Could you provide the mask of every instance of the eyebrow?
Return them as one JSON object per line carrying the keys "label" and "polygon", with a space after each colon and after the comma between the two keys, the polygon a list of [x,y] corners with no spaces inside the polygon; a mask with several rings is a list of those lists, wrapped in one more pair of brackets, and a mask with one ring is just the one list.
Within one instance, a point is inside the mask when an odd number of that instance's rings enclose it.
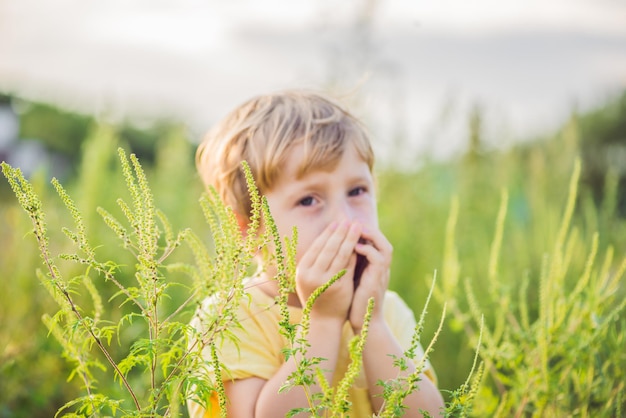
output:
{"label": "eyebrow", "polygon": [[[359,174],[347,176],[345,183],[350,184],[356,184],[365,183],[374,184],[373,174],[372,176],[370,172],[369,175],[365,174]],[[314,188],[322,186],[328,180],[308,179],[297,179],[298,184],[297,188]],[[331,175],[331,179],[330,180],[334,182]]]}

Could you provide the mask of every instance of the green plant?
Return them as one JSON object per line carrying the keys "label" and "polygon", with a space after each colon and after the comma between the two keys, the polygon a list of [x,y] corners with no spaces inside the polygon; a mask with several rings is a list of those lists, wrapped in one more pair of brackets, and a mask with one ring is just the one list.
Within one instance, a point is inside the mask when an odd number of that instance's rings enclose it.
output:
{"label": "green plant", "polygon": [[[60,306],[60,310],[52,317],[45,315],[44,321],[51,333],[63,347],[65,357],[74,365],[70,378],[79,378],[86,395],[67,403],[59,412],[76,407],[76,412],[91,415],[107,410],[114,414],[118,411],[129,416],[153,415],[158,411],[167,411],[176,404],[177,394],[184,381],[178,377],[192,359],[186,353],[185,335],[187,324],[178,320],[178,315],[188,307],[186,303],[170,312],[163,308],[162,301],[167,298],[171,288],[180,285],[165,279],[164,272],[177,266],[165,264],[168,258],[189,232],[184,231],[174,236],[164,215],[155,209],[145,175],[137,159],[131,156],[132,168],[124,153],[119,152],[125,179],[132,196],[131,206],[121,199],[117,200],[131,227],[130,231],[107,211],[100,210],[101,215],[136,260],[133,284],[123,284],[117,276],[122,267],[111,261],[102,262],[97,259],[96,252],[88,240],[81,215],[72,200],[58,181],[53,180],[54,187],[72,216],[75,229],[63,228],[63,232],[70,238],[77,252],[55,256],[51,253],[42,203],[19,171],[3,163],[3,171],[24,210],[28,212],[33,224],[33,230],[45,267],[45,272],[37,271],[38,276]],[[113,376],[126,390],[126,395],[132,402],[133,412],[123,403],[123,399],[115,399],[98,391],[97,371],[109,368],[114,369]],[[130,307],[115,323],[105,317],[102,296],[94,284],[95,279],[104,280],[119,289],[112,299],[119,300],[119,308]],[[147,333],[132,344],[126,357],[118,360],[113,358],[109,348],[114,338],[120,339],[125,330],[131,330],[135,321],[143,322]],[[84,271],[68,280],[59,265],[63,259],[84,266]],[[147,387],[134,387],[132,381],[138,368],[148,372]],[[144,400],[137,393],[149,393]]]}
{"label": "green plant", "polygon": [[[625,407],[626,379],[626,362],[623,312],[626,308],[626,300],[620,297],[620,283],[626,272],[626,257],[615,260],[614,248],[608,247],[604,255],[599,254],[599,238],[596,232],[590,241],[581,240],[581,231],[572,225],[581,167],[577,162],[572,175],[567,201],[551,252],[545,254],[539,274],[536,305],[529,297],[529,283],[532,278],[526,272],[517,288],[500,279],[501,250],[509,195],[503,192],[488,264],[487,290],[480,301],[470,278],[463,281],[463,288],[468,305],[467,311],[453,303],[452,311],[456,320],[463,324],[470,338],[476,337],[475,324],[482,324],[483,312],[494,312],[488,326],[483,329],[481,351],[490,380],[478,397],[476,412],[478,416],[582,416],[605,417],[620,416]],[[454,238],[458,207],[453,205],[448,226],[444,279],[438,296],[443,299],[459,300],[454,294],[458,289],[460,276]],[[532,306],[538,306],[538,312],[532,312]]]}
{"label": "green plant", "polygon": [[[214,190],[203,197],[200,203],[212,233],[214,253],[189,228],[175,234],[165,214],[156,208],[146,175],[137,158],[120,149],[118,153],[130,201],[119,198],[117,203],[125,219],[121,221],[105,209],[98,208],[98,213],[134,260],[134,267],[120,265],[113,260],[99,261],[96,248],[90,242],[82,214],[62,185],[53,178],[53,186],[73,219],[74,227],[61,229],[71,242],[75,252],[53,254],[41,200],[19,170],[2,163],[2,169],[21,205],[29,216],[44,266],[36,274],[60,307],[54,316],[44,315],[44,323],[63,349],[63,356],[73,365],[69,378],[80,382],[85,395],[66,402],[56,414],[67,416],[177,416],[184,415],[180,407],[185,397],[203,403],[211,392],[217,392],[225,416],[226,398],[221,378],[222,366],[216,354],[217,335],[228,335],[229,328],[240,326],[235,309],[245,292],[243,277],[247,275],[256,253],[273,241],[275,253],[265,252],[280,265],[277,279],[283,296],[278,301],[285,313],[282,328],[291,342],[291,348],[285,350],[287,361],[298,361],[298,370],[284,390],[292,386],[310,387],[316,381],[323,387],[323,394],[310,393],[310,407],[306,411],[316,416],[344,416],[347,409],[346,390],[358,372],[361,354],[368,327],[350,343],[350,353],[353,363],[337,388],[332,388],[315,366],[320,360],[306,356],[308,315],[316,297],[332,284],[332,280],[318,290],[309,300],[304,310],[302,323],[295,326],[289,324],[286,295],[293,287],[295,247],[297,232],[287,242],[286,257],[266,201],[257,194],[250,172],[246,170],[253,206],[249,233],[243,238],[233,211],[224,207]],[[400,416],[402,398],[419,386],[418,373],[390,382],[383,382],[388,400],[380,416]],[[210,325],[202,334],[188,325],[198,305],[209,295],[217,300],[216,309],[208,314]],[[187,243],[194,257],[194,263],[170,261],[182,243]],[[466,384],[458,391],[469,400],[476,393],[480,379],[475,379],[472,385]],[[408,358],[414,358],[426,312],[424,308]],[[188,293],[181,303],[173,305],[166,303],[181,286]],[[99,289],[105,283],[117,290],[106,300]],[[126,348],[120,358],[115,358],[114,343]],[[456,404],[454,410],[464,413],[471,408],[471,401],[460,407]],[[213,368],[217,378],[213,381],[203,371],[206,367]],[[256,234],[262,216],[267,227],[263,234]],[[208,360],[202,356],[206,346],[213,355]],[[116,381],[117,386],[107,383],[107,378]],[[405,366],[398,360],[399,370]]]}

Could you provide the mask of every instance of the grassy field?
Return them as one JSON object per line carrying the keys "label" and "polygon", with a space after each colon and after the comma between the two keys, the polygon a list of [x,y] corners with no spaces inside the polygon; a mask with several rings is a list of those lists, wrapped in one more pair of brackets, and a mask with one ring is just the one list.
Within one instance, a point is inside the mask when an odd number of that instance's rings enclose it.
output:
{"label": "grassy field", "polygon": [[[431,358],[447,401],[468,377],[481,330],[480,358],[486,370],[474,403],[474,416],[577,416],[610,417],[626,414],[626,339],[624,313],[626,265],[626,219],[620,209],[623,193],[617,172],[607,170],[600,185],[589,181],[591,163],[584,157],[583,128],[575,120],[551,137],[498,152],[471,152],[458,159],[441,163],[416,161],[416,170],[397,171],[385,166],[378,171],[381,227],[394,246],[391,287],[419,314],[434,280],[434,292],[422,337],[422,344],[429,342],[437,328],[445,305],[446,316]],[[0,295],[0,417],[49,417],[66,402],[83,395],[78,379],[67,381],[71,369],[60,346],[42,322],[42,315],[54,315],[58,307],[34,271],[43,266],[29,220],[3,179],[1,188]],[[64,185],[81,211],[87,234],[101,260],[113,260],[131,276],[134,261],[96,211],[99,206],[121,217],[116,198],[130,199],[116,154],[117,146],[127,147],[110,127],[95,125],[83,144],[77,174]],[[182,132],[171,131],[157,143],[153,164],[145,166],[157,207],[167,215],[175,231],[189,227],[210,244],[210,232],[197,199],[203,194],[193,166],[193,149]],[[30,179],[42,202],[53,254],[68,253],[73,245],[61,229],[72,225],[72,217],[50,185],[45,171]],[[94,281],[104,300],[106,315],[115,323],[126,309],[108,300],[115,293],[103,282]],[[123,388],[106,372],[97,374],[97,391],[124,398]],[[111,340],[111,351],[120,357],[141,328],[129,326],[119,338]],[[75,264],[58,260],[66,277],[84,274]],[[170,309],[187,297],[183,287],[171,292]],[[142,375],[130,375],[130,382],[141,386]],[[182,252],[180,262],[188,261],[192,255]],[[172,280],[185,280],[174,274]]]}

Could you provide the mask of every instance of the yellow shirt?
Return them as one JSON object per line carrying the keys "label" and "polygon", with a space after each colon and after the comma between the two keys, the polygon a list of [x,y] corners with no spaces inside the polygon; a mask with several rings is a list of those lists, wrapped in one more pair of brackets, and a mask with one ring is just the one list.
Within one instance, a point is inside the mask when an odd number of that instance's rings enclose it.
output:
{"label": "yellow shirt", "polygon": [[[237,336],[237,344],[225,338],[224,343],[218,346],[218,357],[228,371],[223,374],[222,379],[243,379],[251,377],[258,377],[269,380],[285,361],[281,350],[289,344],[279,330],[280,310],[274,299],[255,287],[251,287],[246,291],[250,296],[241,299],[238,315],[241,327],[230,330]],[[399,296],[394,292],[387,290],[384,305],[384,316],[392,332],[401,346],[405,351],[409,348],[416,324],[413,313]],[[373,413],[368,394],[366,380],[362,369],[349,393],[349,399],[352,403],[352,409],[349,415],[354,418],[371,417]],[[337,382],[342,378],[349,364],[348,342],[354,335],[348,321],[343,327],[342,343],[334,375]],[[216,394],[210,401],[211,407],[206,411],[197,403],[190,401],[188,405],[190,418],[211,418],[220,416],[219,406]],[[302,314],[302,308],[289,307],[290,321],[299,324]],[[429,363],[426,363],[425,374],[436,383],[436,376]],[[197,330],[203,330],[203,325],[197,315],[191,323]],[[415,360],[420,361],[424,351],[419,347]],[[202,309],[207,309],[211,304],[211,297],[202,304]],[[207,359],[212,358],[207,348],[204,354]]]}

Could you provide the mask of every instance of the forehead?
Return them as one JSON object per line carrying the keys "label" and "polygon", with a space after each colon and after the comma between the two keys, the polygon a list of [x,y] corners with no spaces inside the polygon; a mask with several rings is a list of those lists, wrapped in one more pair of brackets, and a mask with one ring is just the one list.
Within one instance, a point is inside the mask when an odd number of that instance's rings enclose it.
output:
{"label": "forehead", "polygon": [[303,177],[312,172],[319,171],[332,171],[342,161],[345,154],[350,154],[351,160],[359,160],[367,165],[370,170],[372,169],[371,150],[361,141],[355,137],[344,137],[340,140],[330,141],[306,141],[302,143],[296,143],[289,147],[286,154],[286,161],[285,168],[289,164],[298,178]]}
{"label": "forehead", "polygon": [[314,182],[322,177],[330,176],[337,181],[354,179],[366,177],[371,178],[371,171],[368,163],[364,158],[360,156],[356,147],[352,144],[347,144],[345,148],[339,153],[328,159],[316,161],[316,164],[311,164],[307,155],[306,150],[303,144],[296,144],[286,154],[285,162],[278,178],[276,186],[283,185],[288,182],[303,183]]}

